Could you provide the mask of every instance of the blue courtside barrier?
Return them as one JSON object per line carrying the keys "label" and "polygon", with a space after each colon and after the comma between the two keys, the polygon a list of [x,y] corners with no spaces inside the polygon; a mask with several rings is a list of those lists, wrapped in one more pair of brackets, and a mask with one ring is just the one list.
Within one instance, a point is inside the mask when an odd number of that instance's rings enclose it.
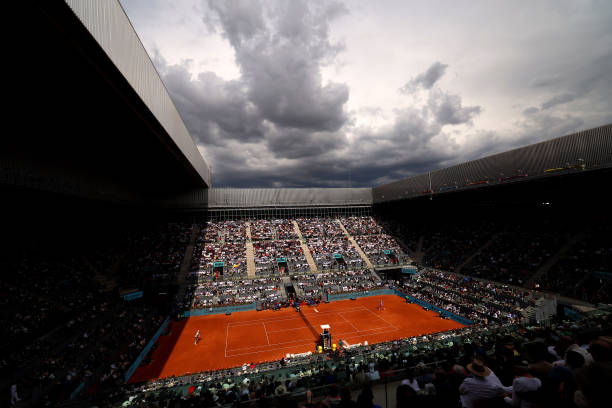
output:
{"label": "blue courtside barrier", "polygon": [[467,319],[463,317],[447,311],[438,307],[432,305],[426,302],[421,300],[405,294],[395,289],[395,294],[403,298],[408,298],[411,302],[432,310],[449,317],[453,320],[460,323],[468,326],[474,324],[474,322]]}
{"label": "blue courtside barrier", "polygon": [[81,392],[84,388],[85,387],[85,383],[83,382],[81,382],[73,391],[70,396],[69,399],[74,400]]}
{"label": "blue courtside barrier", "polygon": [[134,362],[127,371],[125,375],[125,382],[127,383],[148,352],[149,352],[152,347],[163,332],[169,323],[170,320],[168,316],[162,324],[158,330],[149,342],[142,351]]}
{"label": "blue courtside barrier", "polygon": [[249,311],[256,310],[256,302],[247,304],[239,305],[223,307],[215,307],[211,310],[207,308],[208,309],[193,309],[184,312],[184,317],[198,316],[220,314],[224,314],[228,312],[236,312]]}
{"label": "blue courtside barrier", "polygon": [[327,298],[331,301],[346,300],[346,299],[366,297],[374,296],[387,295],[395,295],[394,291],[390,289],[378,289],[365,292],[356,292],[336,294],[330,294]]}

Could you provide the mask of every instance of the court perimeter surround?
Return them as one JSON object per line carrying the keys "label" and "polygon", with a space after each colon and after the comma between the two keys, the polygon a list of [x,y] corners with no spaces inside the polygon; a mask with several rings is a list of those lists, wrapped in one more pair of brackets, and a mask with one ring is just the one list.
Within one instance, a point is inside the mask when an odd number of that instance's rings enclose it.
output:
{"label": "court perimeter surround", "polygon": [[[350,300],[337,301],[312,307],[305,306],[301,308],[303,316],[292,308],[275,311],[268,310],[193,317],[172,324],[169,335],[160,337],[157,349],[153,352],[151,364],[139,367],[129,382],[135,382],[171,376],[233,367],[252,362],[257,363],[281,359],[289,353],[314,352],[316,338],[312,329],[318,330],[321,324],[331,325],[332,342],[336,344],[341,337],[348,344],[368,342],[370,344],[402,338],[459,328],[464,326],[454,321],[439,318],[437,313],[424,310],[418,305],[405,303],[404,299],[393,295],[384,295]],[[194,335],[199,328],[202,340],[194,346]],[[382,298],[386,310],[378,310],[379,303]]]}

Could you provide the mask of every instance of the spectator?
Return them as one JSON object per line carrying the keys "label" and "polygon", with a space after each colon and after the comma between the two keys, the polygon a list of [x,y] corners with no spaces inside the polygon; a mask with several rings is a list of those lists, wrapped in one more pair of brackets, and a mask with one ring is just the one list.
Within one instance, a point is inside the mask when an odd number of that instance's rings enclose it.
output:
{"label": "spectator", "polygon": [[471,363],[466,366],[471,375],[463,381],[459,389],[461,395],[460,398],[463,408],[478,408],[483,403],[493,404],[495,400],[500,400],[505,393],[512,392],[512,387],[504,387],[495,374],[488,368],[480,357],[474,357]]}
{"label": "spectator", "polygon": [[537,392],[543,384],[540,379],[534,377],[530,372],[528,366],[516,366],[515,368],[516,376],[512,383],[512,397],[505,397],[505,401],[513,407],[528,408],[535,408],[541,405],[543,398],[542,394],[538,394]]}

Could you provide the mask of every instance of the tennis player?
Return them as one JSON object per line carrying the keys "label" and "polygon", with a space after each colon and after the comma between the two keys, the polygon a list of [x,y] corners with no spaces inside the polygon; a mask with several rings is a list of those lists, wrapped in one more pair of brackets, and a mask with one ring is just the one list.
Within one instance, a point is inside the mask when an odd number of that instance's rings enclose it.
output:
{"label": "tennis player", "polygon": [[195,340],[194,345],[197,345],[198,341],[199,343],[200,337],[200,330],[198,329],[195,335]]}

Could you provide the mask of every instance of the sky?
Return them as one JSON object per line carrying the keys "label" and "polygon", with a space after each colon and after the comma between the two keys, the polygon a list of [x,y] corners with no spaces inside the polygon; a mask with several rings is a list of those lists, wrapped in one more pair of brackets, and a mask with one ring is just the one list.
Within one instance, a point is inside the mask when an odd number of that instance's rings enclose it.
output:
{"label": "sky", "polygon": [[309,1],[299,0],[120,0],[204,159],[211,167],[215,187],[370,187],[612,122],[612,2],[608,0],[426,1],[391,0]]}

